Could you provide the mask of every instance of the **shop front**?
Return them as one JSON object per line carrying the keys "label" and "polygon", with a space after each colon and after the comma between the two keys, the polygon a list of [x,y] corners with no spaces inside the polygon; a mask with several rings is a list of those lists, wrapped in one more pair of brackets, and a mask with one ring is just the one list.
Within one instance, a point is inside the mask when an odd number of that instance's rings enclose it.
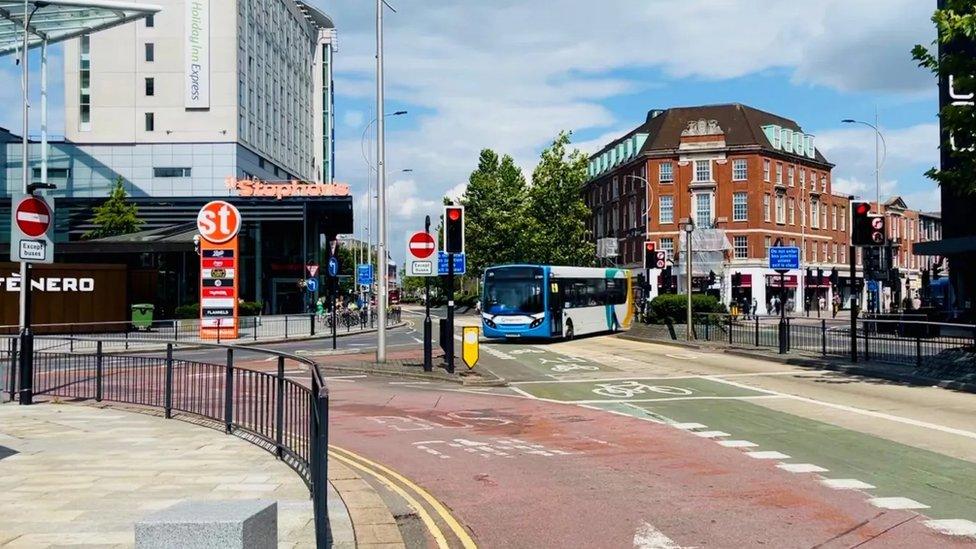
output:
{"label": "shop front", "polygon": [[797,290],[799,286],[798,281],[798,275],[790,275],[768,274],[766,277],[766,305],[767,314],[775,315],[779,314],[784,306],[787,312],[798,312]]}

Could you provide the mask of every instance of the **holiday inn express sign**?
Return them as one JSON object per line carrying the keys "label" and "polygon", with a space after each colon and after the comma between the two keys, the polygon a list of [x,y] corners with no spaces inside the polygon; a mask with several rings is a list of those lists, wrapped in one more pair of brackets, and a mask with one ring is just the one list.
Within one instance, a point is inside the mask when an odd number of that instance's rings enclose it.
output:
{"label": "holiday inn express sign", "polygon": [[185,36],[185,108],[209,108],[210,68],[210,27],[209,23],[210,7],[209,0],[186,0],[185,7],[185,24],[184,28]]}

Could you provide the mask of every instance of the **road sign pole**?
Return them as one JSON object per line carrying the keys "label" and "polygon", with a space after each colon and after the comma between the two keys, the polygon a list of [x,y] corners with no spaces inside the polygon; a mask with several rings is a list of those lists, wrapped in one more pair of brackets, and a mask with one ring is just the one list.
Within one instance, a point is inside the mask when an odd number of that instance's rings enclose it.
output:
{"label": "road sign pole", "polygon": [[338,295],[338,276],[330,276],[330,286],[331,292],[326,292],[331,294],[330,300],[332,305],[332,349],[337,350],[337,333],[336,310],[336,303]]}
{"label": "road sign pole", "polygon": [[779,270],[780,278],[780,320],[778,333],[779,337],[779,354],[786,354],[787,350],[787,339],[788,337],[786,319],[786,305],[785,270]]}
{"label": "road sign pole", "polygon": [[30,270],[29,263],[21,261],[21,290],[23,327],[21,331],[20,342],[20,388],[19,401],[21,405],[31,405],[33,400],[33,335],[31,329],[31,310],[32,304],[30,284]]}
{"label": "road sign pole", "polygon": [[856,248],[852,244],[849,248],[851,291],[851,319],[850,323],[851,357],[852,362],[856,364],[858,355],[857,346],[857,319],[859,310],[860,294],[857,289],[856,260]]}
{"label": "road sign pole", "polygon": [[448,329],[445,335],[446,341],[444,344],[445,348],[448,372],[453,374],[455,370],[454,359],[454,341],[453,337],[454,331],[454,253],[448,253],[447,298],[447,323]]}
{"label": "road sign pole", "polygon": [[[425,307],[424,330],[424,371],[430,372],[433,368],[432,359],[432,323],[430,315],[430,276],[424,277],[425,285]],[[430,225],[430,215],[425,217],[425,232],[429,233]]]}

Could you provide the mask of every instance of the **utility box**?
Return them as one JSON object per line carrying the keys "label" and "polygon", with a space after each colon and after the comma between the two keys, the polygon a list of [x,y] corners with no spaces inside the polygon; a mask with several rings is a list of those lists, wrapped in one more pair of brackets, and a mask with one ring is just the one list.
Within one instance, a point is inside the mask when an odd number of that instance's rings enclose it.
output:
{"label": "utility box", "polygon": [[154,312],[154,304],[133,304],[131,307],[131,322],[134,328],[138,330],[147,331],[151,328],[153,322]]}

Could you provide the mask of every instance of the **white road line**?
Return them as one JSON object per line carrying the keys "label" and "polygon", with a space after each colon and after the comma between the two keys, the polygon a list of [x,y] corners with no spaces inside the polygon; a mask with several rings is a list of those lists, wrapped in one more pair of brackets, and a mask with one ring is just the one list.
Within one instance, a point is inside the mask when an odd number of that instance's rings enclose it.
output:
{"label": "white road line", "polygon": [[644,522],[637,530],[633,539],[633,545],[635,549],[683,549],[677,543],[655,528],[650,523]]}
{"label": "white road line", "polygon": [[[540,398],[540,400],[573,404],[625,403],[647,403],[658,402],[681,401],[704,400],[760,400],[786,398],[786,396],[774,395],[756,395],[754,396],[737,396],[733,397],[719,396],[683,397],[666,397],[650,399],[616,399],[612,400],[604,399],[595,399],[573,400],[569,401]],[[509,387],[516,391],[518,387]]]}
{"label": "white road line", "polygon": [[795,473],[814,473],[827,472],[828,469],[812,464],[806,463],[781,463],[777,465],[777,467],[784,470]]}
{"label": "white road line", "polygon": [[428,381],[393,381],[388,383],[390,385],[426,385],[431,383]]}
{"label": "white road line", "polygon": [[693,431],[694,435],[704,438],[719,438],[731,436],[731,434],[721,431]]}
{"label": "white road line", "polygon": [[873,498],[868,500],[868,502],[876,507],[887,509],[898,510],[923,509],[929,508],[929,506],[905,497],[880,497],[878,498]]}
{"label": "white road line", "polygon": [[874,489],[875,486],[856,479],[822,479],[821,483],[833,489],[846,489],[867,490]]}
{"label": "white road line", "polygon": [[[812,370],[810,371],[785,371],[761,373],[752,373],[717,375],[697,375],[675,376],[643,377],[644,376],[589,379],[562,380],[558,383],[604,382],[629,380],[642,381],[678,380],[695,379],[701,379],[715,381],[720,381],[714,378],[738,377],[752,377],[793,375],[823,373],[830,373],[826,370]],[[513,384],[526,384],[555,383],[551,381],[541,380],[543,381],[529,381],[513,382]],[[755,390],[762,391],[761,389],[753,389]]]}
{"label": "white road line", "polygon": [[775,451],[750,451],[745,454],[755,459],[789,459],[791,456]]}
{"label": "white road line", "polygon": [[969,431],[889,414],[845,405],[832,403],[810,398],[754,387],[748,385],[722,379],[715,376],[705,376],[706,379],[745,389],[761,392],[766,394],[789,398],[800,401],[876,418],[884,419],[894,422],[930,429],[949,434],[953,434],[976,440],[976,432]]}
{"label": "white road line", "polygon": [[364,374],[360,374],[356,375],[352,375],[330,376],[326,376],[326,380],[335,380],[354,379],[365,378],[368,376]]}
{"label": "white road line", "polygon": [[413,340],[417,343],[423,343],[423,341],[419,338],[413,337]]}
{"label": "white road line", "polygon": [[723,440],[717,442],[724,447],[735,448],[750,448],[759,446],[757,444],[749,441],[741,440]]}
{"label": "white road line", "polygon": [[705,429],[708,427],[704,424],[696,423],[676,423],[671,426],[676,428],[684,430]]}
{"label": "white road line", "polygon": [[925,525],[941,533],[952,536],[976,536],[976,522],[963,519],[943,519],[941,520],[929,520],[924,522]]}

